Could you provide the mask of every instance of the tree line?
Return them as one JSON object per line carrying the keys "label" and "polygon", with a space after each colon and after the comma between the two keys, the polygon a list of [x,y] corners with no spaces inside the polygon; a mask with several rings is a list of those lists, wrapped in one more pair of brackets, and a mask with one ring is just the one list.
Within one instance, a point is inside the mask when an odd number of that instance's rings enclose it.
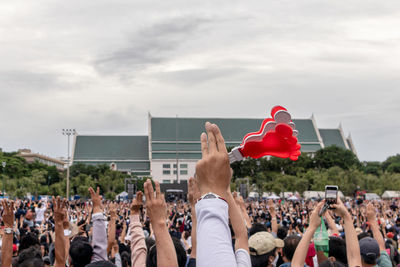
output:
{"label": "tree line", "polygon": [[[360,162],[356,156],[351,151],[335,146],[319,149],[314,155],[303,153],[297,161],[272,157],[267,157],[259,159],[247,159],[243,161],[232,163],[234,174],[232,188],[237,189],[240,184],[249,182],[253,189],[262,192],[273,192],[278,193],[286,191],[296,191],[301,193],[307,190],[323,191],[325,185],[330,184],[338,185],[340,189],[345,195],[352,196],[356,190],[364,190],[381,194],[386,190],[400,190],[400,154],[389,157],[384,162]],[[3,187],[4,178],[5,191],[12,197],[24,197],[29,193],[35,196],[42,195],[65,195],[66,183],[66,171],[60,173],[56,168],[37,162],[29,164],[15,153],[0,152],[0,162],[6,161],[5,169],[0,164],[0,191]],[[95,165],[75,164],[70,167],[70,194],[88,198],[88,188],[99,186],[103,195],[108,199],[112,199],[125,189],[124,182],[127,174],[111,170],[108,165]],[[142,189],[145,178],[138,179],[138,190]]]}

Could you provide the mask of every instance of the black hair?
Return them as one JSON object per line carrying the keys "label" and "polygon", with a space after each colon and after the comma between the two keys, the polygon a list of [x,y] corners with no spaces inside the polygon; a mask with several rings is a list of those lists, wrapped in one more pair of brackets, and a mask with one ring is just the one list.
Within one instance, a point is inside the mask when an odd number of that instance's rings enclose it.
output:
{"label": "black hair", "polygon": [[41,267],[43,266],[43,262],[41,252],[37,247],[32,246],[30,247],[25,249],[21,251],[18,257],[18,266],[27,267]]}
{"label": "black hair", "polygon": [[74,239],[70,246],[69,253],[70,256],[72,261],[72,265],[75,267],[83,267],[87,265],[91,262],[91,260],[93,253],[93,249],[89,242],[80,240],[80,239],[76,240]]}
{"label": "black hair", "polygon": [[335,257],[336,261],[338,261],[344,264],[347,264],[347,259],[346,244],[344,240],[342,238],[338,237],[331,236],[329,239],[329,257]]}
{"label": "black hair", "polygon": [[288,229],[285,227],[279,227],[277,232],[277,236],[278,238],[283,240],[287,237]]}
{"label": "black hair", "polygon": [[323,262],[319,264],[319,267],[345,267],[346,265],[338,261],[334,261],[327,260],[323,261]]}
{"label": "black hair", "polygon": [[[269,265],[269,259],[271,256],[275,258],[276,250],[276,248],[273,249],[273,250],[265,254],[256,256],[257,255],[251,255],[251,259],[252,267],[264,267]],[[250,252],[252,249],[253,248],[250,248]]]}
{"label": "black hair", "polygon": [[35,233],[29,232],[27,232],[21,237],[19,249],[20,252],[31,247],[35,246],[40,245],[38,237]]}
{"label": "black hair", "polygon": [[[187,257],[186,252],[182,245],[180,240],[174,237],[172,237],[172,239],[175,249],[177,257],[178,265],[180,267],[185,267],[186,265]],[[146,263],[146,267],[157,267],[157,254],[156,247],[157,246],[153,245],[148,252]]]}
{"label": "black hair", "polygon": [[364,233],[360,233],[357,237],[358,237],[358,240],[360,240],[366,237],[370,237],[370,235],[366,232],[362,232]]}
{"label": "black hair", "polygon": [[127,267],[131,266],[131,255],[126,251],[124,251],[120,254],[121,258],[122,267]]}
{"label": "black hair", "polygon": [[249,236],[251,236],[256,233],[261,232],[267,232],[267,227],[264,225],[260,223],[257,223],[253,224],[251,228],[249,230]]}
{"label": "black hair", "polygon": [[282,254],[290,261],[291,261],[294,255],[296,249],[301,239],[301,237],[297,235],[290,235],[284,239],[284,246],[282,250]]}

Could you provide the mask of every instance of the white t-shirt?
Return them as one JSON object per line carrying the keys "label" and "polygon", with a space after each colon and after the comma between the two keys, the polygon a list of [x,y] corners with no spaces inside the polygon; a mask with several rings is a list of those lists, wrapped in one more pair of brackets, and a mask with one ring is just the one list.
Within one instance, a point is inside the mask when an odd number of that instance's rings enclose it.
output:
{"label": "white t-shirt", "polygon": [[44,214],[46,210],[46,207],[38,208],[37,206],[35,209],[36,217],[35,221],[38,222],[42,222],[44,219]]}

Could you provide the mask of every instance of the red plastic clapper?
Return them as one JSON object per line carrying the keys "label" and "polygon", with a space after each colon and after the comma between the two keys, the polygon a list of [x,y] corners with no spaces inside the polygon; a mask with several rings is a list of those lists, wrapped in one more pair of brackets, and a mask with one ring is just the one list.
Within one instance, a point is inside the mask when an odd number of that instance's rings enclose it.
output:
{"label": "red plastic clapper", "polygon": [[289,158],[292,160],[297,160],[299,155],[301,154],[300,150],[301,146],[298,142],[297,136],[299,132],[295,129],[295,125],[292,120],[289,112],[283,106],[274,106],[271,111],[271,117],[264,120],[258,132],[249,133],[244,137],[241,145],[232,149],[232,150],[229,154],[230,163],[242,160],[247,157],[255,158],[256,159],[265,156],[273,156],[283,158]]}

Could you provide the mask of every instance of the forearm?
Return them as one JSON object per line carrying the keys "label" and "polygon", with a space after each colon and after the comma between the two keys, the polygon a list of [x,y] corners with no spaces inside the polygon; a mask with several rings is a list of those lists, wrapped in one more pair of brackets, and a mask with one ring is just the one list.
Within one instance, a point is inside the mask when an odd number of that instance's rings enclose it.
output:
{"label": "forearm", "polygon": [[235,250],[242,249],[244,249],[249,252],[248,244],[248,240],[247,233],[243,218],[239,209],[234,200],[232,195],[230,193],[227,195],[227,199],[229,210],[229,215],[231,222],[232,227],[235,234],[236,241],[235,242]]}
{"label": "forearm", "polygon": [[175,248],[173,244],[172,239],[165,224],[166,223],[155,223],[153,226],[156,241],[157,255],[157,263],[158,261],[157,267],[177,267],[178,265]]}
{"label": "forearm", "polygon": [[134,214],[130,216],[130,222],[129,229],[130,227],[131,247],[131,266],[144,267],[146,266],[146,261],[147,251],[144,234],[138,214]]}
{"label": "forearm", "polygon": [[307,230],[306,232],[301,239],[296,249],[293,257],[291,266],[296,267],[303,267],[304,265],[307,254],[311,240],[316,230],[317,229],[310,226]]}
{"label": "forearm", "polygon": [[271,214],[271,229],[273,233],[277,234],[278,230],[278,227],[276,214]]}
{"label": "forearm", "polygon": [[356,231],[355,230],[353,224],[352,218],[350,214],[346,214],[344,217],[344,228],[346,236],[346,247],[348,263],[349,267],[361,266],[361,262],[360,249]]}
{"label": "forearm", "polygon": [[66,252],[64,231],[62,222],[60,223],[56,222],[55,225],[55,266],[58,267],[64,267],[65,265],[65,261],[66,257],[65,252]]}
{"label": "forearm", "polygon": [[116,218],[111,218],[108,225],[109,229],[108,234],[107,253],[108,254],[109,254],[112,248],[113,244],[115,240],[116,232]]}
{"label": "forearm", "polygon": [[374,239],[378,242],[381,252],[383,250],[385,250],[385,243],[382,235],[379,229],[378,223],[375,221],[370,221],[370,228],[373,234]]}
{"label": "forearm", "polygon": [[193,205],[191,206],[192,216],[192,229],[191,233],[192,249],[190,256],[190,258],[196,258],[197,254],[196,255],[197,245],[197,237],[196,233],[197,229],[197,220],[195,206]]}
{"label": "forearm", "polygon": [[1,266],[7,267],[11,266],[12,261],[12,257],[13,249],[12,251],[13,235],[11,234],[3,234],[2,244],[1,253],[2,257],[1,258]]}

